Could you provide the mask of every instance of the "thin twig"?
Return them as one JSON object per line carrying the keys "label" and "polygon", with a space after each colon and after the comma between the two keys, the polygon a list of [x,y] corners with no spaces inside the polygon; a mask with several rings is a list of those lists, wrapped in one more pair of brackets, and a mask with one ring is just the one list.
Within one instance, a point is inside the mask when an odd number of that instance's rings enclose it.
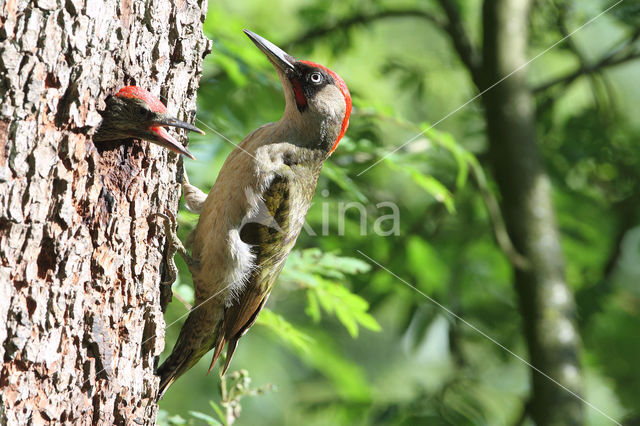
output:
{"label": "thin twig", "polygon": [[303,44],[313,40],[330,34],[340,30],[346,30],[354,26],[365,24],[384,19],[409,17],[425,19],[431,22],[440,28],[444,28],[446,24],[441,18],[421,9],[409,8],[407,9],[399,9],[383,10],[372,13],[363,13],[341,18],[331,23],[312,28],[289,42],[283,44],[283,48],[288,49],[294,45]]}
{"label": "thin twig", "polygon": [[488,212],[496,241],[499,247],[513,266],[521,270],[528,270],[531,266],[530,261],[516,249],[511,239],[499,206],[497,200],[488,187],[484,173],[480,165],[470,163],[472,175],[475,179],[481,195]]}
{"label": "thin twig", "polygon": [[606,68],[623,64],[640,58],[640,51],[636,50],[632,45],[640,38],[640,29],[637,29],[631,36],[624,39],[623,41],[616,43],[616,46],[608,50],[610,52],[602,58],[591,65],[583,64],[577,69],[563,76],[551,80],[532,89],[535,94],[544,92],[553,87],[559,85],[566,87],[582,75],[596,73]]}
{"label": "thin twig", "polygon": [[188,311],[190,311],[192,309],[192,305],[188,302],[181,296],[176,292],[173,292],[173,297],[175,297],[178,301],[182,303],[187,310]]}
{"label": "thin twig", "polygon": [[440,5],[447,16],[448,20],[444,28],[449,35],[457,52],[461,60],[468,69],[477,87],[482,87],[481,75],[482,65],[482,61],[477,48],[471,43],[463,24],[457,4],[451,0],[439,0]]}
{"label": "thin twig", "polygon": [[[568,49],[577,57],[580,67],[584,69],[588,67],[589,62],[585,56],[581,51],[575,41],[575,39],[570,37],[566,41]],[[558,27],[562,36],[566,36],[569,32],[566,21],[567,17],[567,11],[565,7],[560,7],[557,22]],[[596,76],[592,73],[587,74],[592,90],[594,101],[597,107],[599,106],[598,89],[596,78]]]}

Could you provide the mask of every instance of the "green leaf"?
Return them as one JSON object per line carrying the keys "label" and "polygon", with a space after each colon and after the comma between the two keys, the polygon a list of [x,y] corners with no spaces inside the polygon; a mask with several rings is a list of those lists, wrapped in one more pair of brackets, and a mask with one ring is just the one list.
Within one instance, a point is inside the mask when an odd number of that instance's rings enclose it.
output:
{"label": "green leaf", "polygon": [[226,418],[220,406],[213,401],[209,400],[209,404],[215,412],[222,423],[226,425],[227,423]]}
{"label": "green leaf", "polygon": [[450,192],[445,186],[432,176],[424,174],[418,170],[410,167],[403,167],[410,175],[414,182],[424,189],[428,193],[433,196],[435,200],[444,204],[449,213],[455,213],[455,208],[452,196]]}
{"label": "green leaf", "polygon": [[348,194],[353,198],[362,203],[368,203],[369,201],[365,195],[358,189],[358,187],[348,175],[344,169],[330,162],[326,162],[323,167],[322,171],[329,179],[335,183]]}
{"label": "green leaf", "polygon": [[271,330],[287,344],[294,349],[298,351],[307,352],[309,349],[309,345],[313,343],[314,341],[311,337],[296,328],[281,316],[268,309],[263,309],[257,319],[257,324],[265,326]]}
{"label": "green leaf", "polygon": [[207,415],[207,414],[195,411],[189,411],[189,413],[192,417],[205,421],[208,425],[213,426],[222,426],[223,424],[216,419],[211,416]]}
{"label": "green leaf", "polygon": [[387,161],[392,169],[408,173],[412,180],[419,186],[432,196],[435,200],[444,204],[449,213],[455,213],[455,207],[452,194],[444,185],[432,176],[423,173],[417,169],[406,164],[400,165]]}
{"label": "green leaf", "polygon": [[461,188],[465,186],[468,177],[469,169],[469,165],[466,158],[471,155],[466,149],[456,142],[454,138],[450,133],[437,131],[429,124],[425,124],[422,126],[425,135],[432,142],[444,148],[452,154],[458,167],[458,173],[456,179],[456,187]]}
{"label": "green leaf", "polygon": [[444,290],[449,277],[449,269],[445,262],[441,259],[439,253],[425,239],[415,236],[410,238],[407,244],[407,266],[419,283],[420,288],[424,290],[429,294],[433,294],[435,292]]}
{"label": "green leaf", "polygon": [[337,283],[319,278],[317,287],[311,288],[307,291],[315,293],[313,297],[317,298],[320,306],[329,314],[335,314],[337,318],[354,338],[358,336],[358,325],[374,331],[380,331],[381,328],[375,318],[367,313],[369,306],[368,302],[360,296],[352,293],[345,287]]}
{"label": "green leaf", "polygon": [[341,282],[345,280],[347,276],[370,271],[370,265],[360,259],[340,256],[333,253],[323,253],[318,248],[292,252],[286,266],[281,275],[284,280],[292,281],[307,289],[307,305],[305,312],[317,323],[321,318],[321,309],[330,315],[334,315],[354,338],[358,336],[358,328],[361,326],[377,332],[381,329],[375,318],[368,313],[369,305],[366,300],[348,290]]}
{"label": "green leaf", "polygon": [[365,328],[374,331],[381,331],[382,329],[380,325],[374,317],[365,311],[355,311],[354,314],[358,323]]}
{"label": "green leaf", "polygon": [[291,267],[295,269],[303,270],[325,276],[343,278],[345,274],[353,275],[361,273],[367,273],[370,269],[370,265],[360,259],[351,257],[339,256],[333,253],[324,253],[320,250],[315,248],[292,252],[287,267],[291,262]]}
{"label": "green leaf", "polygon": [[183,425],[187,424],[187,421],[179,415],[175,415],[171,416],[169,414],[166,410],[160,409],[157,416],[156,420],[156,424],[160,426],[174,426]]}
{"label": "green leaf", "polygon": [[319,322],[321,318],[321,314],[319,302],[316,293],[311,291],[306,292],[308,303],[306,309],[305,307],[305,312],[315,323]]}
{"label": "green leaf", "polygon": [[167,418],[168,423],[171,425],[183,425],[187,423],[186,419],[182,418],[181,416],[176,414]]}
{"label": "green leaf", "polygon": [[352,337],[354,338],[358,337],[358,324],[356,320],[354,315],[353,315],[343,306],[337,305],[335,309],[336,316],[338,319],[344,326]]}
{"label": "green leaf", "polygon": [[295,251],[290,254],[285,268],[282,273],[283,280],[296,282],[305,286],[317,286],[316,277],[324,277],[339,280],[343,280],[347,274],[353,275],[370,271],[370,265],[360,259],[340,256],[332,253],[323,253],[318,249],[314,248],[301,251]]}

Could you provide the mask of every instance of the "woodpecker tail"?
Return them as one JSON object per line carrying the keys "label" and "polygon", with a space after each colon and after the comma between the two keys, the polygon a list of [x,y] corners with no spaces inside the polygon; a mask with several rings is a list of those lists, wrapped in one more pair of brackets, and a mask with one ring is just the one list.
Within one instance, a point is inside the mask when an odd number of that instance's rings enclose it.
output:
{"label": "woodpecker tail", "polygon": [[[221,375],[225,375],[238,343],[238,338],[233,338],[228,342],[226,355],[225,358],[225,363],[220,372]],[[215,351],[209,368],[206,374],[209,374],[215,365],[217,360],[221,353],[226,342],[222,332],[221,331],[221,336],[215,344]]]}
{"label": "woodpecker tail", "polygon": [[161,399],[168,388],[174,381],[191,368],[210,350],[214,347],[218,339],[217,334],[223,330],[219,327],[223,313],[215,309],[214,312],[209,312],[203,307],[192,310],[180,331],[179,337],[170,355],[157,370],[157,375],[160,376],[160,385],[157,400]]}

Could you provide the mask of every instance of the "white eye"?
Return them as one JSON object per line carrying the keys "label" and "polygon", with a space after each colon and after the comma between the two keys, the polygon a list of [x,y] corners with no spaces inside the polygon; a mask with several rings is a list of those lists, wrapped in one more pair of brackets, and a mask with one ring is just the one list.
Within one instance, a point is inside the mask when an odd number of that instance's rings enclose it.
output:
{"label": "white eye", "polygon": [[323,81],[323,77],[321,73],[315,72],[311,74],[310,77],[311,82],[315,84],[319,84]]}

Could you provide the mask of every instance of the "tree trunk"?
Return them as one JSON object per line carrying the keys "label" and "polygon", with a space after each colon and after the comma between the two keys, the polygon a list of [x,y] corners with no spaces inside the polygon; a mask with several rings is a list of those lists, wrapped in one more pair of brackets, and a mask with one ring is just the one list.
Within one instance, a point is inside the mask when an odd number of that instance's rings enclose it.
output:
{"label": "tree trunk", "polygon": [[[510,235],[517,249],[527,257],[530,263],[530,268],[516,268],[515,280],[532,365],[579,395],[581,387],[579,360],[579,338],[574,323],[574,307],[573,296],[565,283],[563,259],[552,205],[550,181],[543,168],[536,144],[536,125],[533,97],[528,85],[525,67],[488,91],[483,97],[486,112],[491,158],[495,175],[502,197],[502,208]],[[530,0],[486,0],[484,6],[483,89],[497,82],[526,63],[527,53]],[[532,370],[532,389],[529,413],[537,425],[583,424],[583,405],[579,399],[538,372]]]}
{"label": "tree trunk", "polygon": [[69,0],[40,0],[35,2],[0,0],[0,265],[0,424],[40,424],[47,421],[80,424],[154,424],[157,411],[156,397],[159,379],[154,374],[155,361],[164,346],[164,325],[159,286],[165,234],[148,218],[153,212],[176,211],[180,194],[179,178],[180,158],[157,146],[135,140],[97,147],[90,136],[99,121],[106,96],[131,83],[160,95],[170,112],[188,121],[195,115],[195,98],[204,55],[211,49],[202,31],[206,0],[95,1]]}

